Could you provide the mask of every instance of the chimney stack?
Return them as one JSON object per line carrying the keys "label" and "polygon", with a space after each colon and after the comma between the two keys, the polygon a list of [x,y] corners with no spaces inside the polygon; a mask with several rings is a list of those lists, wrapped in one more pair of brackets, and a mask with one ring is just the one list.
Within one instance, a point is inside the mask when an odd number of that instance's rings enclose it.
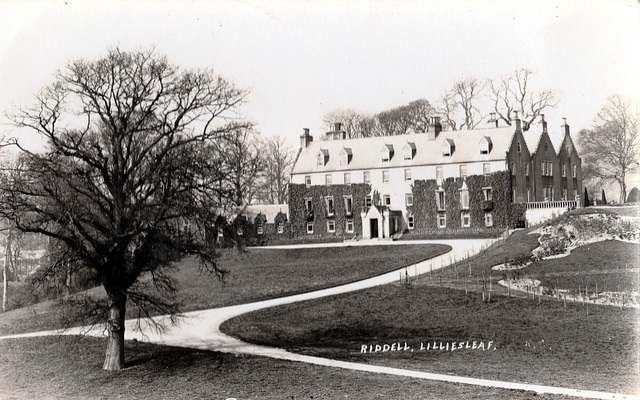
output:
{"label": "chimney stack", "polygon": [[308,146],[312,141],[313,143],[313,138],[309,133],[309,128],[304,128],[303,131],[303,135],[300,136],[300,140],[301,146],[300,144],[301,149],[308,147]]}
{"label": "chimney stack", "polygon": [[515,124],[516,130],[517,131],[521,131],[522,127],[521,125],[521,121],[518,116],[518,111],[514,111],[515,116],[514,117]]}
{"label": "chimney stack", "polygon": [[428,132],[429,134],[428,139],[431,141],[435,140],[440,132],[442,131],[442,127],[440,123],[440,117],[436,116],[432,117],[430,117],[429,121]]}
{"label": "chimney stack", "polygon": [[544,114],[540,114],[542,126],[542,131],[543,133],[547,133],[547,121],[546,123]]}
{"label": "chimney stack", "polygon": [[563,117],[563,123],[561,128],[564,135],[570,135],[570,128],[568,124],[567,123],[567,118],[565,117]]}

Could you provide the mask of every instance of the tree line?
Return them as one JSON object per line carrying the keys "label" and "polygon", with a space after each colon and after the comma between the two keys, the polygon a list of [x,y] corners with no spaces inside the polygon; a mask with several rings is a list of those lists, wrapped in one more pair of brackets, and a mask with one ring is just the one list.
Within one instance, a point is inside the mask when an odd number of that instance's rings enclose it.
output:
{"label": "tree line", "polygon": [[482,80],[471,77],[459,80],[443,92],[438,100],[434,102],[424,99],[419,99],[403,105],[371,115],[352,108],[342,108],[331,110],[324,115],[323,122],[328,131],[332,131],[335,122],[340,122],[348,138],[400,135],[427,131],[430,117],[439,116],[444,130],[467,130],[477,128],[483,121],[505,125],[511,125],[516,116],[523,121],[525,130],[549,108],[555,108],[558,103],[558,95],[554,90],[537,89],[534,81],[535,71],[523,68],[519,68],[511,73],[499,78]]}

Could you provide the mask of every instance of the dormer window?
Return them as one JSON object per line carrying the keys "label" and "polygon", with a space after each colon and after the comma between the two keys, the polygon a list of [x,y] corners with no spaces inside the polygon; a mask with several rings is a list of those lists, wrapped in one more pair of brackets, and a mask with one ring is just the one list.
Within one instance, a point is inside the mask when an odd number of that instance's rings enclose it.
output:
{"label": "dormer window", "polygon": [[445,157],[451,157],[455,149],[455,145],[453,140],[451,139],[447,139],[443,142],[442,149],[442,156]]}
{"label": "dormer window", "polygon": [[316,165],[319,166],[326,166],[329,160],[329,154],[328,150],[324,149],[321,149],[318,153],[316,157]]}
{"label": "dormer window", "polygon": [[485,136],[481,139],[480,144],[480,154],[489,154],[492,148],[492,142],[490,137],[486,136]]}
{"label": "dormer window", "polygon": [[388,162],[392,159],[394,154],[394,150],[393,146],[389,144],[385,144],[382,149],[381,152],[381,158],[383,162]]}
{"label": "dormer window", "polygon": [[404,160],[412,160],[415,156],[416,152],[416,148],[415,143],[409,142],[407,142],[403,149],[403,156]]}
{"label": "dormer window", "polygon": [[340,166],[348,166],[352,159],[352,150],[349,148],[343,148],[339,155],[340,162]]}

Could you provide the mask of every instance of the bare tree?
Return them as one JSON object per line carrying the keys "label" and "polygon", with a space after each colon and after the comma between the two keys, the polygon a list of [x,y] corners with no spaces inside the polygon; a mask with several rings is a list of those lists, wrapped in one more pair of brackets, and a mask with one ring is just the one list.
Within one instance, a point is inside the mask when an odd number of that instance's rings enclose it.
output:
{"label": "bare tree", "polygon": [[[249,126],[236,126],[212,144],[211,154],[215,154],[214,158],[218,163],[218,170],[216,188],[220,204],[227,210],[240,208],[251,203],[256,192],[258,177],[264,166],[264,162],[259,143],[258,133]],[[228,198],[232,202],[224,202]]]}
{"label": "bare tree", "polygon": [[268,139],[263,143],[262,147],[264,166],[259,186],[258,199],[261,203],[272,204],[283,204],[287,202],[287,198],[289,178],[289,174],[293,165],[295,153],[292,147],[288,145],[285,139],[280,136],[275,136]]}
{"label": "bare tree", "polygon": [[12,119],[17,126],[37,133],[47,141],[47,151],[34,152],[24,148],[16,138],[4,144],[15,146],[20,153],[22,168],[8,172],[0,178],[0,216],[7,219],[23,232],[41,233],[64,244],[67,253],[98,275],[107,294],[106,314],[107,346],[103,369],[116,370],[124,367],[125,311],[130,300],[141,318],[156,312],[174,315],[178,310],[173,298],[175,290],[170,274],[171,268],[186,255],[196,255],[211,273],[222,274],[215,261],[212,222],[222,205],[209,183],[219,174],[219,165],[208,151],[215,142],[237,132],[238,123],[230,119],[246,94],[210,70],[184,71],[153,51],[122,52],[118,48],[109,50],[106,56],[95,61],[79,60],[71,62],[55,75],[55,81],[41,91],[34,106],[17,110]]}
{"label": "bare tree", "polygon": [[619,95],[614,95],[609,97],[607,101],[595,118],[593,128],[579,131],[578,142],[584,162],[583,174],[586,178],[602,182],[607,181],[614,181],[618,183],[620,190],[620,202],[624,203],[627,193],[626,180],[629,174],[638,171],[640,151],[640,113],[637,105]]}
{"label": "bare tree", "polygon": [[338,108],[326,113],[323,117],[323,123],[327,131],[333,131],[336,123],[341,123],[343,129],[346,133],[347,138],[367,137],[363,135],[364,130],[362,124],[363,122],[368,116],[352,108]]}
{"label": "bare tree", "polygon": [[466,78],[456,82],[451,89],[447,90],[441,95],[440,102],[440,106],[437,112],[442,116],[443,124],[448,130],[467,129],[473,129],[479,125],[482,119],[480,111],[476,104],[483,89],[481,82],[474,78]]}
{"label": "bare tree", "polygon": [[445,90],[440,99],[440,106],[438,112],[442,118],[442,124],[445,129],[454,131],[457,130],[457,123],[455,117],[456,106],[455,93],[450,90]]}
{"label": "bare tree", "polygon": [[518,117],[525,122],[524,126],[525,130],[548,108],[555,108],[558,103],[557,95],[554,91],[546,90],[536,91],[531,88],[531,78],[535,73],[531,70],[523,68],[519,68],[512,73],[499,79],[493,79],[488,81],[489,93],[497,119],[505,122],[506,124],[511,125],[514,115],[514,111],[518,111]]}

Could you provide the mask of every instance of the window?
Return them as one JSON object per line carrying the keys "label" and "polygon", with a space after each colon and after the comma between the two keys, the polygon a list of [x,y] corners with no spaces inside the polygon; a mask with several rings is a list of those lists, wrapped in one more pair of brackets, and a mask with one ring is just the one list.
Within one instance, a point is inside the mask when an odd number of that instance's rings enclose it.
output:
{"label": "window", "polygon": [[553,166],[552,162],[544,161],[542,161],[542,176],[553,176]]}
{"label": "window", "polygon": [[363,182],[367,184],[370,183],[371,179],[371,175],[370,171],[364,171],[363,174]]}
{"label": "window", "polygon": [[324,166],[324,157],[323,153],[318,153],[316,161],[317,161],[317,166]]}
{"label": "window", "polygon": [[335,231],[335,221],[333,220],[328,220],[327,223],[327,232],[332,233],[336,232]]}
{"label": "window", "polygon": [[573,178],[577,178],[577,166],[576,164],[572,164],[572,176]]}
{"label": "window", "polygon": [[465,164],[461,165],[460,166],[460,177],[462,177],[463,178],[467,176],[467,165],[463,165]]}
{"label": "window", "polygon": [[384,183],[390,182],[389,181],[389,171],[387,170],[383,170],[382,173],[382,179]]}
{"label": "window", "polygon": [[544,201],[553,201],[554,199],[554,192],[553,187],[548,186],[544,186],[543,189]]}
{"label": "window", "polygon": [[325,184],[328,185],[332,185],[332,174],[326,174],[325,177]]}
{"label": "window", "polygon": [[482,189],[485,201],[492,201],[492,188],[490,187],[483,187]]}
{"label": "window", "polygon": [[562,167],[561,165],[562,170],[561,174],[562,177],[566,177],[566,164],[562,163]]}
{"label": "window", "polygon": [[345,196],[344,198],[345,210],[345,214],[350,215],[351,215],[353,211],[352,202],[353,204],[352,196]]}
{"label": "window", "polygon": [[439,180],[443,179],[443,168],[442,166],[438,166],[437,168],[436,166],[436,179]]}
{"label": "window", "polygon": [[305,209],[307,213],[313,211],[312,203],[312,199],[310,198],[306,198],[305,201]]}
{"label": "window", "polygon": [[445,201],[445,192],[442,190],[438,190],[440,191],[436,191],[436,196],[437,210],[440,211],[444,211],[446,206]]}
{"label": "window", "polygon": [[438,228],[446,228],[446,214],[442,213],[439,213],[437,219]]}
{"label": "window", "polygon": [[381,152],[381,158],[383,162],[387,162],[390,161],[394,154],[394,150],[392,145],[388,144],[385,144]]}
{"label": "window", "polygon": [[307,176],[309,175],[305,176],[305,183],[307,187],[311,186],[311,176]]}
{"label": "window", "polygon": [[513,162],[511,164],[511,175],[515,176],[516,174],[516,164],[517,163]]}
{"label": "window", "polygon": [[404,160],[412,160],[414,156],[416,150],[415,143],[408,142],[403,149],[403,156]]}
{"label": "window", "polygon": [[264,227],[262,221],[256,222],[257,232],[258,235],[262,235],[264,232]]}
{"label": "window", "polygon": [[239,236],[243,236],[243,226],[239,225],[238,227],[237,225],[237,235]]}
{"label": "window", "polygon": [[278,222],[277,229],[277,233],[280,234],[284,233],[284,223],[282,222]]}
{"label": "window", "polygon": [[223,237],[224,235],[223,228],[221,225],[220,228],[219,226],[217,230],[218,232],[218,237]]}
{"label": "window", "polygon": [[517,196],[517,189],[515,186],[512,190],[512,202],[516,202]]}
{"label": "window", "polygon": [[486,213],[484,214],[484,218],[485,226],[487,227],[491,227],[493,226],[493,222],[492,215],[491,213]]}
{"label": "window", "polygon": [[531,201],[530,194],[530,188],[528,188],[526,189],[527,195],[527,202],[530,202]]}
{"label": "window", "polygon": [[307,222],[307,225],[306,230],[308,234],[313,234],[313,222]]}
{"label": "window", "polygon": [[468,189],[462,189],[464,190],[460,190],[460,204],[462,209],[464,210],[469,209],[469,193]]}
{"label": "window", "polygon": [[464,227],[470,227],[470,213],[468,212],[462,212],[461,215],[461,226]]}
{"label": "window", "polygon": [[409,215],[407,218],[408,225],[408,229],[414,229],[414,224],[415,226],[414,219],[413,215]]}
{"label": "window", "polygon": [[348,219],[347,221],[346,219],[346,224],[345,229],[347,233],[353,233],[354,231],[354,222],[352,219]]}
{"label": "window", "polygon": [[410,181],[412,180],[412,176],[411,169],[405,169],[404,172],[405,181]]}
{"label": "window", "polygon": [[327,216],[333,216],[335,212],[334,203],[334,198],[331,196],[327,197],[325,197],[326,213]]}
{"label": "window", "polygon": [[351,184],[351,174],[349,173],[344,173],[344,183],[347,184]]}
{"label": "window", "polygon": [[406,206],[412,206],[413,204],[413,194],[411,193],[407,193],[405,196],[405,200]]}
{"label": "window", "polygon": [[492,146],[492,142],[490,138],[491,137],[486,136],[481,139],[480,144],[480,153],[486,155],[487,153],[488,155],[491,150]]}
{"label": "window", "polygon": [[372,197],[369,195],[365,197],[365,207],[371,207],[372,205]]}
{"label": "window", "polygon": [[391,204],[390,195],[386,194],[384,195],[383,196],[383,204],[389,206]]}
{"label": "window", "polygon": [[568,192],[567,188],[563,188],[562,191],[562,200],[566,201],[567,200]]}
{"label": "window", "polygon": [[573,198],[574,200],[578,200],[578,196],[577,189],[573,189]]}
{"label": "window", "polygon": [[486,175],[490,174],[491,172],[491,170],[490,163],[483,163],[483,174]]}
{"label": "window", "polygon": [[526,164],[525,165],[525,176],[529,176],[529,163],[528,163]]}
{"label": "window", "polygon": [[521,151],[521,144],[519,141],[517,144],[517,152],[520,153]]}

